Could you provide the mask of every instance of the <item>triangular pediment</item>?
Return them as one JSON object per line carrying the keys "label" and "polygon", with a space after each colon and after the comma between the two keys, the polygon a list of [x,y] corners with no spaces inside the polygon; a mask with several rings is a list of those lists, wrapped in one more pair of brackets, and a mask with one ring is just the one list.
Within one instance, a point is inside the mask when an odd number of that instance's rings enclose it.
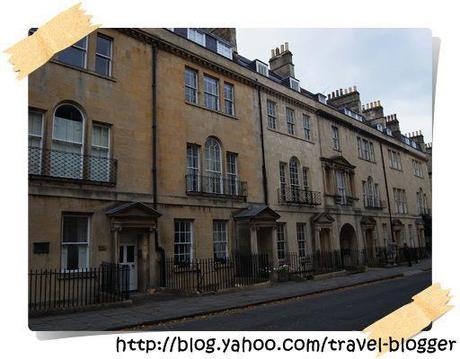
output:
{"label": "triangular pediment", "polygon": [[119,204],[115,206],[110,208],[106,211],[106,215],[113,217],[147,217],[151,218],[152,217],[157,218],[162,215],[152,207],[143,203],[139,202],[126,202],[128,203]]}
{"label": "triangular pediment", "polygon": [[356,166],[352,165],[346,158],[340,155],[336,156],[333,156],[328,158],[324,157],[321,158],[322,161],[325,162],[336,165],[336,166],[350,168],[350,169],[354,169]]}
{"label": "triangular pediment", "polygon": [[312,220],[314,224],[331,224],[336,220],[330,214],[326,213],[321,213],[314,216]]}
{"label": "triangular pediment", "polygon": [[254,205],[240,211],[233,216],[235,220],[271,220],[275,221],[280,218],[280,215],[269,207],[265,205]]}

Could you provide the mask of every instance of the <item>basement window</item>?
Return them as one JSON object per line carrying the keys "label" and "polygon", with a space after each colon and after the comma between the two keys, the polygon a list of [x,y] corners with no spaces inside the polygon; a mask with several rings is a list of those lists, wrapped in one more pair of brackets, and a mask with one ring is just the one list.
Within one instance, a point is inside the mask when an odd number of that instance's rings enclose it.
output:
{"label": "basement window", "polygon": [[264,76],[268,77],[268,66],[265,64],[259,61],[256,61],[256,71],[260,74]]}
{"label": "basement window", "polygon": [[290,88],[296,91],[300,92],[300,88],[299,81],[293,78],[290,78]]}

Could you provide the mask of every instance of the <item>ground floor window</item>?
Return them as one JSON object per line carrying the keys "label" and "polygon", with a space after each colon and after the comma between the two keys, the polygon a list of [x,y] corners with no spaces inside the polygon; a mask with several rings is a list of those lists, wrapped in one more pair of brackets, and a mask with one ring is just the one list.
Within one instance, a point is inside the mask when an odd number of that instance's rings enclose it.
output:
{"label": "ground floor window", "polygon": [[277,252],[278,260],[284,260],[286,256],[286,249],[285,228],[285,223],[278,223],[277,226]]}
{"label": "ground floor window", "polygon": [[224,260],[227,256],[227,237],[228,239],[227,230],[227,221],[213,221],[213,241],[214,255],[214,259],[219,260]]}
{"label": "ground floor window", "polygon": [[178,265],[185,264],[190,264],[192,257],[192,220],[175,220],[175,225],[174,248],[174,263]]}
{"label": "ground floor window", "polygon": [[62,230],[63,234],[62,243],[61,264],[62,270],[74,270],[83,269],[88,267],[88,260],[89,224],[90,217],[87,215],[64,215],[63,218]]}
{"label": "ground floor window", "polygon": [[299,257],[303,257],[302,258],[306,256],[306,241],[305,224],[303,223],[297,223],[297,235],[298,249]]}

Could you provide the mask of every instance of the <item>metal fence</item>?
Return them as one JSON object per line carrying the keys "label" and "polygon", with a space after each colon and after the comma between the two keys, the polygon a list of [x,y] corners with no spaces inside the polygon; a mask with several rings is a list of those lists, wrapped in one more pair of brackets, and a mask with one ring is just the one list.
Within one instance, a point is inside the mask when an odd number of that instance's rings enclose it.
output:
{"label": "metal fence", "polygon": [[55,150],[47,150],[37,147],[28,147],[28,171],[29,175],[51,178],[75,180],[86,182],[110,184],[112,185],[116,183],[117,167],[117,160],[110,158],[84,155],[80,153],[72,152],[67,152]]}
{"label": "metal fence", "polygon": [[266,254],[258,254],[256,255],[237,255],[224,258],[207,258],[193,259],[191,262],[179,263],[172,258],[166,258],[162,267],[161,276],[161,282],[163,287],[170,289],[188,292],[211,292],[229,288],[244,286],[261,282],[268,281],[272,267],[271,258]]}
{"label": "metal fence", "polygon": [[279,203],[288,204],[308,205],[312,205],[312,206],[321,204],[321,192],[313,191],[299,187],[289,186],[285,185],[278,189]]}
{"label": "metal fence", "polygon": [[234,175],[223,176],[221,175],[209,176],[201,175],[197,173],[192,174],[188,174],[185,176],[186,180],[186,192],[190,194],[191,193],[215,195],[219,195],[237,198],[245,199],[247,195],[247,183],[240,180],[238,176]]}
{"label": "metal fence", "polygon": [[129,298],[129,268],[110,263],[104,263],[96,268],[91,268],[81,269],[77,271],[63,271],[59,269],[42,269],[29,271],[29,312],[43,312],[83,307],[96,304],[110,303],[123,301]]}

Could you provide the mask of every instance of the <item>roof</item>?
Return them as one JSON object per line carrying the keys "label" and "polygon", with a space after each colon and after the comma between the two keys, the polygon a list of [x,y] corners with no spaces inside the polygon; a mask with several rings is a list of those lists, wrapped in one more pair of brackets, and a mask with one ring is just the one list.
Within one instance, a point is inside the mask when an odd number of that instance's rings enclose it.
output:
{"label": "roof", "polygon": [[251,219],[262,216],[264,214],[268,214],[268,216],[272,217],[276,220],[280,218],[280,215],[269,207],[270,206],[264,205],[252,205],[245,209],[244,209],[238,213],[233,216],[235,220],[250,219]]}

